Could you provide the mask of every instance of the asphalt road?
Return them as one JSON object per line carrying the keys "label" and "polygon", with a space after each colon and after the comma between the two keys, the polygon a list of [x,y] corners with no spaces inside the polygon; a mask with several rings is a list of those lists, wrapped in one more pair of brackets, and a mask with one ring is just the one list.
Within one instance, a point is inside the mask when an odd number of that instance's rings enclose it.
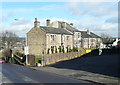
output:
{"label": "asphalt road", "polygon": [[15,65],[9,64],[3,64],[2,67],[2,83],[88,83],[92,85],[93,85],[95,84],[85,81],[72,79],[70,78],[58,75],[46,72],[34,70],[27,67]]}
{"label": "asphalt road", "polygon": [[66,69],[78,70],[85,71],[95,73],[105,75],[115,77],[119,77],[120,79],[120,68],[119,70],[120,65],[119,60],[120,62],[120,55],[118,54],[107,54],[109,55],[94,56],[80,57],[75,59],[63,61],[57,63],[49,66],[57,68],[63,69],[61,68]]}

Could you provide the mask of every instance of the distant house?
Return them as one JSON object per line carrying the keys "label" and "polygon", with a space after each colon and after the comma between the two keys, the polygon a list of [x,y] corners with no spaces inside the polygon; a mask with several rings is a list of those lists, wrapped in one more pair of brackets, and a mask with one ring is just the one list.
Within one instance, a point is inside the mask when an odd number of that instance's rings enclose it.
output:
{"label": "distant house", "polygon": [[39,20],[38,22],[36,17],[35,19],[34,26],[27,34],[27,42],[29,49],[29,54],[42,55],[40,54],[54,53],[61,52],[61,50],[65,52],[66,52],[70,49],[73,49],[73,47],[77,47],[79,50],[82,46],[82,48],[96,48],[96,44],[97,46],[100,41],[101,43],[101,38],[95,34],[91,32],[87,31],[80,31],[74,27],[72,23],[69,24],[65,22],[61,21],[57,21],[51,22],[48,18],[46,21],[46,26],[41,26]]}
{"label": "distant house", "polygon": [[101,42],[102,44],[102,40],[101,37],[100,37],[97,35],[93,33],[88,30],[86,31],[81,31],[81,35],[82,39],[81,38],[82,42],[83,43],[81,43],[83,48],[94,48],[98,47]]}

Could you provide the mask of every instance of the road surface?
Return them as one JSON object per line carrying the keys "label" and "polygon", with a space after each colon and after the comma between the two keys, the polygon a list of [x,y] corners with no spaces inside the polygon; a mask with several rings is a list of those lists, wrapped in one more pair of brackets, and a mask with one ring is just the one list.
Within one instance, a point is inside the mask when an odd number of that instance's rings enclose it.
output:
{"label": "road surface", "polygon": [[96,56],[81,57],[74,59],[63,61],[57,63],[49,66],[62,69],[69,69],[81,71],[85,71],[94,73],[99,74],[106,75],[108,76],[120,78],[120,71],[119,73],[120,69],[119,71],[120,64],[119,62],[120,58],[119,54],[110,54],[106,55]]}
{"label": "road surface", "polygon": [[34,70],[27,67],[17,65],[7,64],[3,64],[2,67],[2,83],[88,83],[94,85],[94,83],[86,82],[88,81],[77,80],[62,76],[46,72]]}

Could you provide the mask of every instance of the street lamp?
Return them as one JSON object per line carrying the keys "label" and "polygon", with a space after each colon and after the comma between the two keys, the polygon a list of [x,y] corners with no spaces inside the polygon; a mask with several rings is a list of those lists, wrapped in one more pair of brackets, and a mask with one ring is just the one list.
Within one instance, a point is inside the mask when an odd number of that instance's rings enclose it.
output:
{"label": "street lamp", "polygon": [[[28,65],[28,56],[27,56],[29,53],[28,54],[28,49],[27,38],[27,34],[26,36],[26,40],[24,41],[26,41],[24,49],[24,53],[26,56],[26,61],[26,65]],[[20,21],[20,19],[13,19],[16,21]],[[25,27],[26,27],[26,26],[25,25]]]}

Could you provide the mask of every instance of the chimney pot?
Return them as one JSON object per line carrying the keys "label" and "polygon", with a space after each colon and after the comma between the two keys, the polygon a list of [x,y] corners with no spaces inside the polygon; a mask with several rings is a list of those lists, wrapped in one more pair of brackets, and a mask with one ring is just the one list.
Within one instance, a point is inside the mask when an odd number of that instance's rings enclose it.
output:
{"label": "chimney pot", "polygon": [[73,23],[70,23],[71,26],[73,26]]}
{"label": "chimney pot", "polygon": [[87,34],[91,35],[90,34],[90,30],[87,30]]}
{"label": "chimney pot", "polygon": [[50,19],[47,19],[46,22],[47,26],[51,25],[50,24]]}
{"label": "chimney pot", "polygon": [[40,27],[40,22],[36,20],[38,19],[36,18],[35,17],[34,26],[35,27]]}
{"label": "chimney pot", "polygon": [[61,28],[65,28],[66,27],[66,23],[64,22],[60,23],[62,24],[61,27]]}

